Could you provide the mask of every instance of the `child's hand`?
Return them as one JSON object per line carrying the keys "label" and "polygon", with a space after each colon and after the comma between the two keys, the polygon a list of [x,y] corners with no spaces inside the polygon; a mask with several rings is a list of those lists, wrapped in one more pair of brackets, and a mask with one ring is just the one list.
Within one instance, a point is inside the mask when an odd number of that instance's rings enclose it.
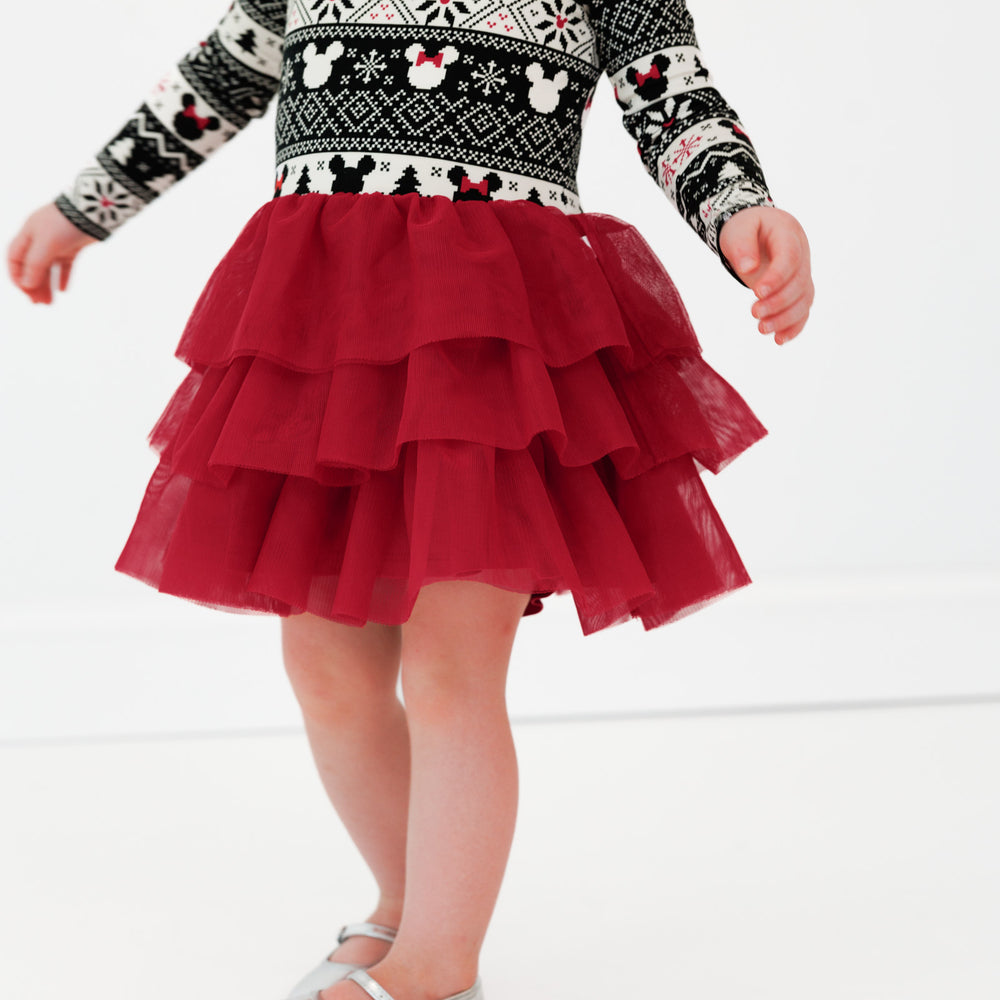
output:
{"label": "child's hand", "polygon": [[12,281],[27,294],[34,303],[52,303],[51,272],[54,265],[59,264],[60,272],[58,287],[61,292],[66,290],[73,261],[80,249],[89,244],[98,241],[73,225],[52,202],[35,211],[26,221],[8,247],[8,268]]}
{"label": "child's hand", "polygon": [[754,292],[758,299],[750,311],[760,322],[758,327],[762,333],[775,332],[775,342],[780,345],[795,337],[804,328],[814,297],[814,288],[811,276],[809,244],[804,231],[796,219],[786,211],[773,206],[758,206],[740,210],[724,223],[719,234],[719,248],[739,276]]}

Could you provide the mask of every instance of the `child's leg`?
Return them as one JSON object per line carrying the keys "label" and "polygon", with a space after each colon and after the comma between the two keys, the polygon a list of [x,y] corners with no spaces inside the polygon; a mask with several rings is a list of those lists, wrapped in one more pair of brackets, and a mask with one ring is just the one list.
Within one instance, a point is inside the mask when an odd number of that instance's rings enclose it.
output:
{"label": "child's leg", "polygon": [[[404,894],[406,833],[409,787],[409,737],[405,713],[395,693],[400,661],[401,627],[370,623],[362,627],[339,624],[308,613],[282,618],[282,648],[286,671],[302,711],[306,733],[321,781],[340,818],[375,877],[381,895],[375,910],[369,915],[331,913],[331,918],[347,924],[362,919],[393,927],[399,927]],[[352,937],[332,952],[338,962],[374,963],[388,951],[389,943],[366,937]]]}
{"label": "child's leg", "polygon": [[[405,901],[398,934],[386,957],[368,971],[397,1000],[439,1000],[470,987],[478,972],[479,955],[503,877],[514,832],[518,792],[517,762],[506,706],[506,680],[510,654],[521,617],[530,597],[477,582],[448,580],[423,587],[408,621],[402,625],[402,681],[411,741],[411,781],[406,859]],[[367,1000],[367,994],[354,982],[342,982],[323,991],[321,1000]]]}

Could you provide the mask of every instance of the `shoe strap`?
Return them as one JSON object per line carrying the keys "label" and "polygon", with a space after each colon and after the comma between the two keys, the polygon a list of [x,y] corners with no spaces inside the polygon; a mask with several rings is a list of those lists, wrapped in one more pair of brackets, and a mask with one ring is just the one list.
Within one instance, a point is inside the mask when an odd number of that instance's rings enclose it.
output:
{"label": "shoe strap", "polygon": [[395,940],[397,930],[393,928],[368,922],[359,922],[357,923],[344,925],[338,935],[337,941],[340,945],[351,936],[367,936],[391,942]]}
{"label": "shoe strap", "polygon": [[477,976],[476,980],[471,987],[466,990],[445,999],[446,1000],[483,1000],[482,987],[481,978]]}
{"label": "shoe strap", "polygon": [[[392,996],[363,969],[358,969],[348,975],[346,979],[355,982],[365,990],[373,1000],[395,1000]],[[468,989],[445,999],[447,1000],[482,1000],[481,985],[481,979],[477,977],[476,982]]]}
{"label": "shoe strap", "polygon": [[363,969],[358,969],[348,975],[345,979],[356,982],[363,989],[375,1000],[394,1000],[394,998]]}

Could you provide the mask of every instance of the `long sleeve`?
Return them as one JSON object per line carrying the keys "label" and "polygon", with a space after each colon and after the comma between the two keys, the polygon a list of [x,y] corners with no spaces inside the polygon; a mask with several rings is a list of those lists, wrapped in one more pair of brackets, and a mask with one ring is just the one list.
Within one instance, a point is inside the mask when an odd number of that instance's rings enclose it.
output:
{"label": "long sleeve", "polygon": [[54,202],[75,226],[97,239],[104,239],[164,191],[203,163],[217,149],[264,112],[278,89],[287,0],[235,0],[210,35],[187,53],[154,87],[116,135],[93,158]]}
{"label": "long sleeve", "polygon": [[774,205],[753,146],[735,111],[715,88],[697,43],[693,20],[683,0],[592,0],[589,6],[601,67],[612,83],[624,126],[636,141],[644,167],[698,235],[718,257],[735,279],[744,284],[717,246],[721,225],[734,213],[749,206]]}

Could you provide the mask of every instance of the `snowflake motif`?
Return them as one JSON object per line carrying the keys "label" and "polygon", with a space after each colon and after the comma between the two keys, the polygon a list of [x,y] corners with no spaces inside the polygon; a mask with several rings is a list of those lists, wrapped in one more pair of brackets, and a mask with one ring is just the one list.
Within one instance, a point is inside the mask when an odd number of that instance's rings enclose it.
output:
{"label": "snowflake motif", "polygon": [[354,4],[349,0],[315,0],[311,8],[314,11],[318,11],[317,18],[317,23],[322,22],[327,17],[335,21],[339,22],[344,18],[340,7],[342,6],[346,9],[354,9]]}
{"label": "snowflake motif", "polygon": [[461,14],[470,14],[469,7],[461,0],[425,0],[414,9],[418,11],[423,11],[429,8],[434,8],[423,23],[428,24],[440,17],[450,26],[454,26],[456,19],[451,8],[456,8]]}
{"label": "snowflake motif", "polygon": [[681,139],[678,145],[678,151],[671,162],[674,164],[681,163],[693,155],[693,151],[701,144],[703,136],[698,136],[691,139]]}
{"label": "snowflake motif", "polygon": [[476,80],[481,81],[483,93],[488,97],[494,89],[499,90],[508,82],[497,67],[494,60],[490,60],[484,69],[473,70],[471,76]]}
{"label": "snowflake motif", "polygon": [[380,59],[377,50],[373,49],[366,55],[362,56],[360,60],[354,64],[354,68],[362,77],[365,83],[370,83],[371,79],[376,76],[381,76],[383,72],[387,69],[387,64]]}
{"label": "snowflake motif", "polygon": [[83,193],[80,197],[81,202],[93,204],[83,204],[84,213],[94,217],[99,224],[103,226],[108,222],[114,223],[120,220],[117,213],[129,211],[128,194],[122,189],[116,190],[117,186],[113,181],[109,180],[102,185],[102,181],[94,181],[94,193]]}
{"label": "snowflake motif", "polygon": [[571,0],[567,3],[562,0],[542,0],[541,6],[547,16],[533,26],[538,30],[549,30],[542,40],[545,45],[557,39],[564,52],[568,50],[569,46],[568,42],[576,43],[580,39],[572,27],[580,24],[583,19],[580,14],[578,5],[575,0]]}
{"label": "snowflake motif", "polygon": [[438,177],[442,176],[442,168],[439,166],[433,166],[431,172],[431,177]]}

